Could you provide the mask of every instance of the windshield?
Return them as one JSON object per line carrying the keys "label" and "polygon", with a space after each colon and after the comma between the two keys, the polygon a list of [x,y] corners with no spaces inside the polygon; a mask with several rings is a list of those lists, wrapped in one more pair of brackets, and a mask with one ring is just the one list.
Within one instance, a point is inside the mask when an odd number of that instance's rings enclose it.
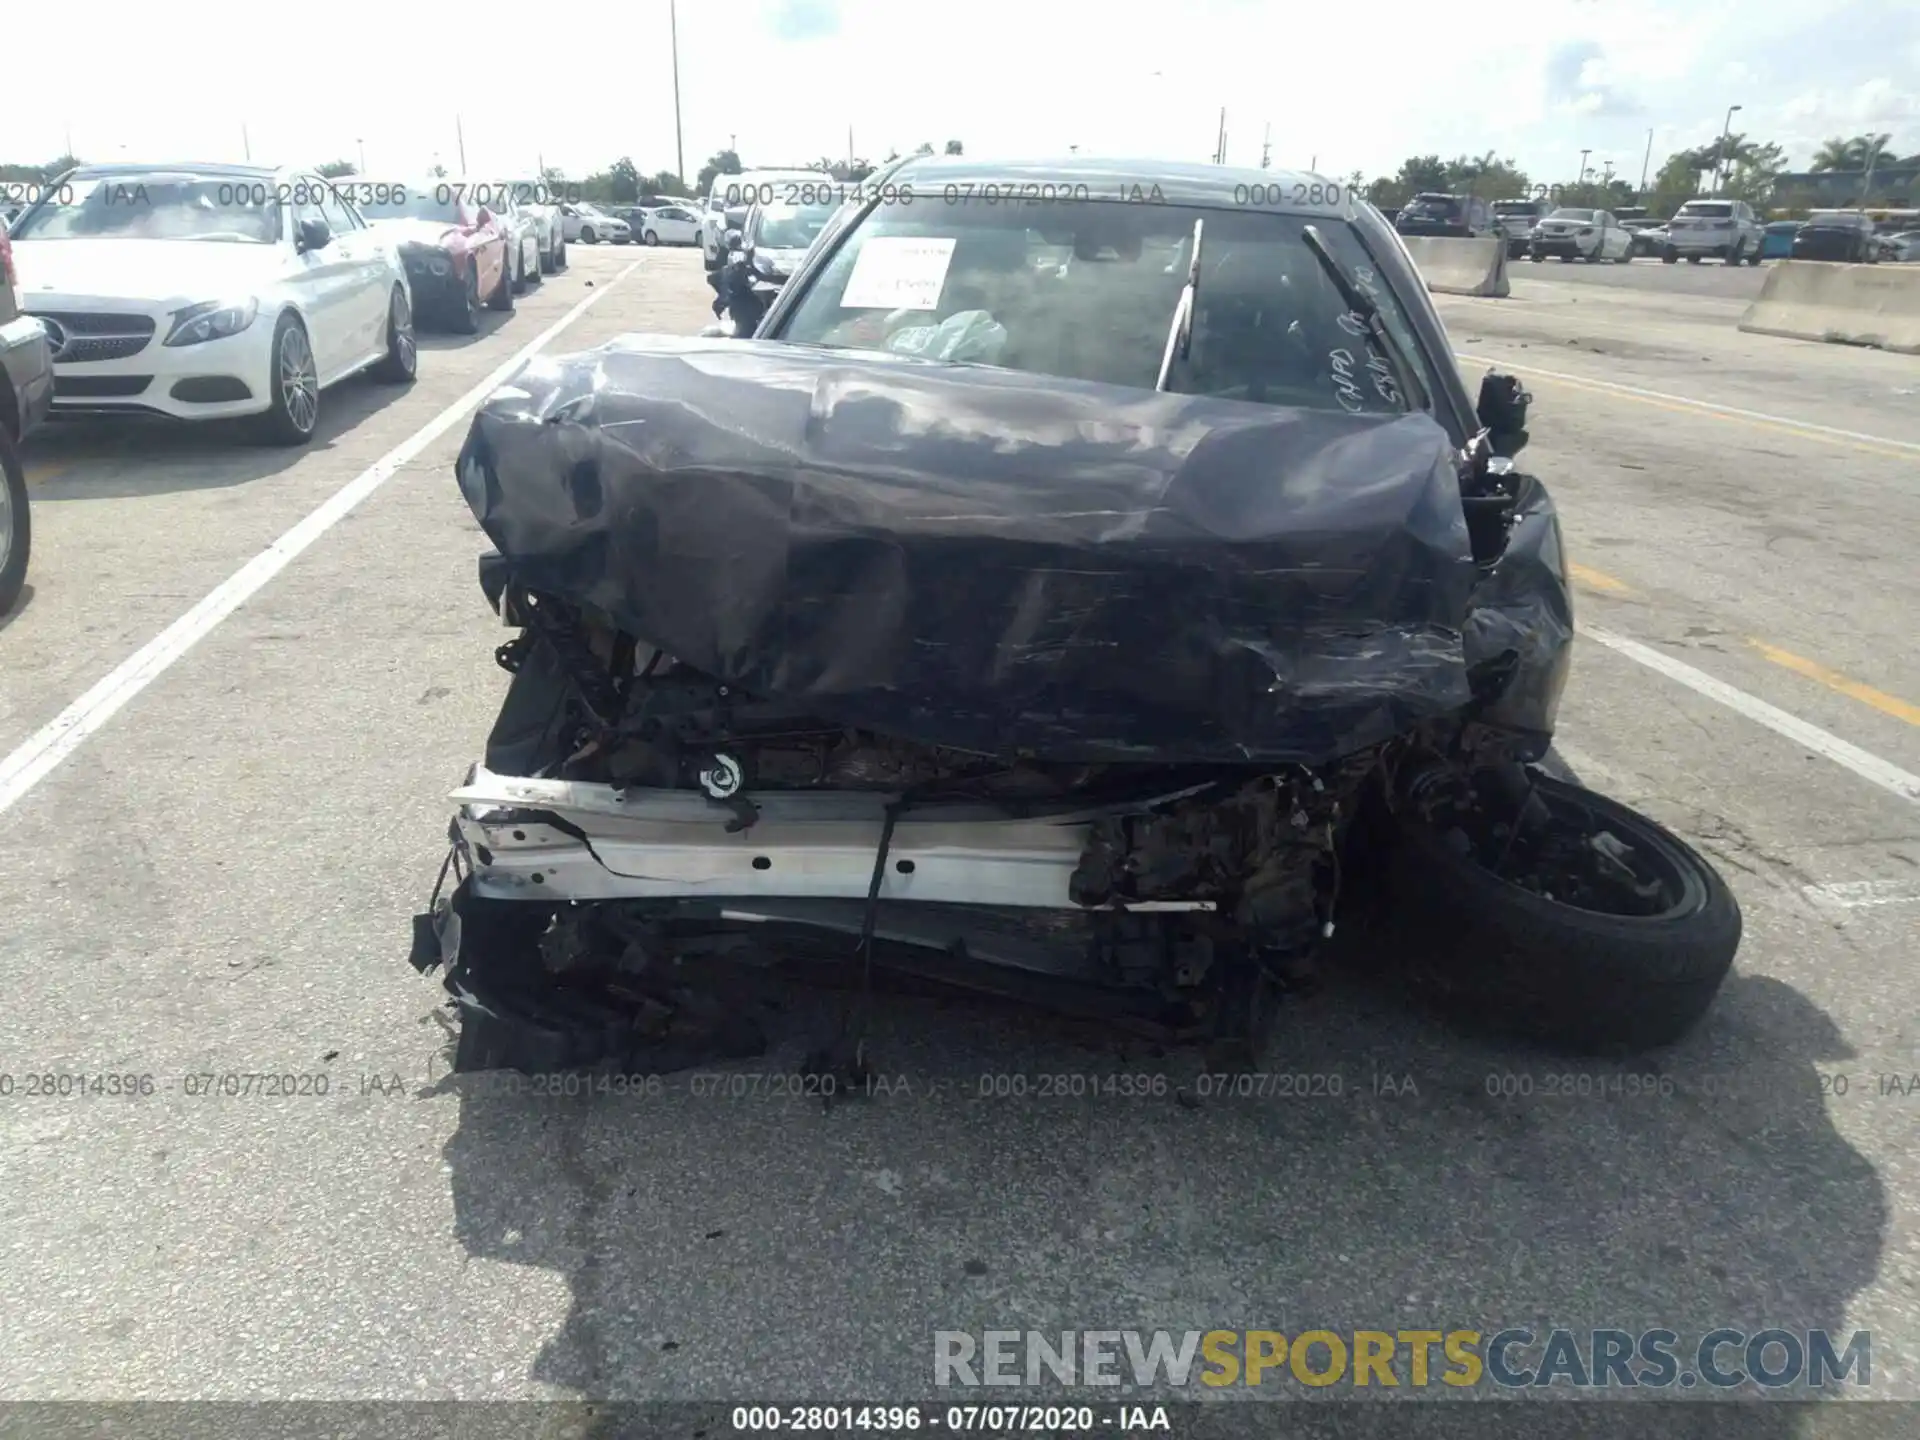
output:
{"label": "windshield", "polygon": [[[1092,202],[1011,205],[975,199],[937,206],[886,203],[874,209],[837,249],[778,329],[784,341],[925,356],[1144,389],[1154,388],[1188,270],[1187,254],[1196,219],[1204,222],[1191,348],[1168,387],[1182,393],[1362,413],[1401,413],[1405,408],[1389,362],[1370,348],[1366,328],[1302,238],[1304,218],[1256,211]],[[1396,298],[1376,276],[1371,258],[1344,221],[1314,220],[1331,250],[1379,302],[1384,321],[1431,394],[1437,387]]]}
{"label": "windshield", "polygon": [[1859,228],[1862,224],[1862,217],[1852,212],[1815,212],[1809,217],[1808,224],[1822,228]]}
{"label": "windshield", "polygon": [[1405,208],[1405,213],[1451,215],[1459,212],[1462,202],[1458,197],[1421,195],[1414,198]]}
{"label": "windshield", "polygon": [[1502,201],[1493,203],[1493,210],[1496,215],[1504,217],[1515,216],[1533,216],[1539,214],[1542,207],[1535,202],[1523,201]]}
{"label": "windshield", "polygon": [[263,178],[201,176],[174,172],[87,177],[83,175],[59,186],[60,200],[51,198],[25,213],[10,229],[14,240],[119,239],[178,240],[264,244],[278,243],[283,232],[277,182]]}
{"label": "windshield", "polygon": [[1682,216],[1727,217],[1733,214],[1732,204],[1725,202],[1688,202],[1682,205],[1678,214]]}
{"label": "windshield", "polygon": [[1555,210],[1549,218],[1559,220],[1566,220],[1592,224],[1596,214],[1592,209],[1582,208],[1567,208],[1563,207]]}
{"label": "windshield", "polygon": [[443,223],[450,226],[462,224],[458,203],[449,187],[443,184],[432,188],[411,188],[400,185],[370,187],[371,203],[360,203],[357,207],[364,218],[370,221],[406,219]]}
{"label": "windshield", "polygon": [[832,205],[799,206],[775,205],[761,208],[755,244],[770,249],[804,249],[809,248],[838,209]]}

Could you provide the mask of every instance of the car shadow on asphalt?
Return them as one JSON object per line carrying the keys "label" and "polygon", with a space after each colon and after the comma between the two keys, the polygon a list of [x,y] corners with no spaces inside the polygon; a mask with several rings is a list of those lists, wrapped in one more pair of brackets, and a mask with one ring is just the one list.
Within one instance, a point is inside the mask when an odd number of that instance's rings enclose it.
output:
{"label": "car shadow on asphalt", "polygon": [[32,602],[35,593],[33,584],[29,581],[24,583],[13,605],[0,615],[0,633],[4,632],[15,620],[25,612]]}
{"label": "car shadow on asphalt", "polygon": [[[422,353],[459,351],[486,342],[515,321],[517,313],[483,310],[480,317],[479,329],[471,335],[458,333],[450,329],[419,327],[416,332],[417,345]],[[516,305],[537,293],[516,297]]]}
{"label": "car shadow on asphalt", "polygon": [[126,498],[240,486],[273,476],[315,455],[412,392],[415,387],[386,384],[363,375],[348,378],[323,392],[320,419],[312,440],[302,447],[281,447],[254,440],[245,421],[180,422],[157,416],[64,416],[37,429],[24,446],[30,469],[42,472],[31,493],[35,507],[64,501]]}
{"label": "car shadow on asphalt", "polygon": [[[565,1276],[572,1311],[532,1365],[532,1378],[591,1399],[801,1398],[845,1394],[932,1397],[935,1329],[1382,1329],[1673,1329],[1691,1344],[1714,1328],[1828,1330],[1844,1350],[1849,1301],[1876,1276],[1890,1206],[1879,1177],[1830,1120],[1830,1108],[1901,1102],[1836,1094],[1819,1067],[1858,1068],[1832,1020],[1802,994],[1773,978],[1735,974],[1696,1034],[1662,1054],[1621,1063],[1569,1061],[1444,1025],[1420,1006],[1389,956],[1352,953],[1318,994],[1282,1011],[1266,1069],[1300,1079],[1253,1096],[1205,1095],[1199,1056],[1118,1038],[1001,1002],[888,994],[873,1004],[868,1055],[889,1089],[828,1106],[755,1080],[748,1086],[666,1077],[660,1094],[536,1096],[460,1076],[460,1123],[445,1147],[457,1239],[470,1255]],[[715,1069],[718,1076],[788,1074],[844,1007],[847,995],[810,984],[764,1000],[780,1031],[766,1059]],[[1738,1427],[1675,1431],[1768,1439],[1803,1434],[1794,1406],[1740,1406]],[[1527,1436],[1550,1436],[1591,1406],[1528,1407]],[[1165,1076],[1124,1094],[1089,1093],[1067,1077]]]}

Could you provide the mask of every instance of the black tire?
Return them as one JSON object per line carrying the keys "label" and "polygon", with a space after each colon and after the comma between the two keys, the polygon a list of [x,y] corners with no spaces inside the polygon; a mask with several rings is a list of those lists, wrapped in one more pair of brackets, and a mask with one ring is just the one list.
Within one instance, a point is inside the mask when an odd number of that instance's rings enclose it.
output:
{"label": "black tire", "polygon": [[645,246],[652,247],[657,246],[660,244],[657,233],[653,230],[649,229],[643,232],[642,237],[642,242]]}
{"label": "black tire", "polygon": [[1758,268],[1762,262],[1763,256],[1762,250],[1758,246],[1748,258],[1749,267]]}
{"label": "black tire", "polygon": [[1563,904],[1497,876],[1415,815],[1412,802],[1404,802],[1385,848],[1382,882],[1390,929],[1418,988],[1469,1020],[1570,1052],[1586,1054],[1640,1050],[1673,1043],[1701,1020],[1731,967],[1743,930],[1739,908],[1728,886],[1708,862],[1676,835],[1625,806],[1534,769],[1535,794],[1552,810],[1585,812],[1669,875],[1676,902],[1657,917],[1610,914]]}
{"label": "black tire", "polygon": [[417,375],[417,341],[414,333],[411,307],[403,288],[396,283],[390,297],[386,356],[372,370],[373,377],[385,384],[411,384]]}
{"label": "black tire", "polygon": [[453,318],[453,326],[457,333],[472,335],[479,332],[481,303],[478,289],[477,266],[470,256],[465,283],[462,287],[461,306]]}
{"label": "black tire", "polygon": [[543,277],[554,272],[557,268],[556,262],[557,242],[542,248],[540,253],[539,268]]}
{"label": "black tire", "polygon": [[1743,261],[1743,245],[1737,244],[1732,247],[1724,258],[1725,265],[1729,267],[1738,267]]}
{"label": "black tire", "polygon": [[1687,256],[1687,263],[1696,265],[1700,264],[1703,258],[1701,254],[1696,252]]}
{"label": "black tire", "polygon": [[582,244],[593,245],[597,243],[597,238],[595,232],[591,226],[583,226],[580,232],[579,239]]}
{"label": "black tire", "polygon": [[496,312],[511,313],[514,307],[514,288],[511,275],[515,257],[503,255],[500,277],[492,294],[487,298],[487,308]]}
{"label": "black tire", "polygon": [[1531,263],[1541,263],[1545,257],[1539,252],[1530,252],[1528,258]]}
{"label": "black tire", "polygon": [[6,425],[0,423],[0,476],[5,502],[5,515],[0,517],[0,614],[9,613],[17,602],[25,582],[31,546],[31,524],[26,477],[17,447]]}
{"label": "black tire", "polygon": [[1677,251],[1671,248],[1666,248],[1661,255],[1662,263],[1670,265],[1677,263],[1678,257]]}
{"label": "black tire", "polygon": [[1629,264],[1633,258],[1633,251],[1630,249],[1615,259],[1614,263],[1621,264]]}
{"label": "black tire", "polygon": [[562,234],[556,241],[555,249],[554,268],[556,272],[564,271],[567,267],[566,242]]}
{"label": "black tire", "polygon": [[509,260],[509,269],[512,273],[511,290],[514,295],[523,294],[530,285],[525,266],[524,253],[521,244],[516,240],[513,245],[513,252]]}
{"label": "black tire", "polygon": [[523,264],[522,278],[524,286],[529,289],[535,288],[542,284],[545,273],[543,258],[538,251],[537,236],[535,262],[531,268],[526,268]]}
{"label": "black tire", "polygon": [[316,430],[320,406],[320,391],[310,340],[300,319],[293,311],[282,312],[274,328],[266,386],[271,407],[256,419],[256,429],[263,442],[277,446],[296,447],[310,443]]}

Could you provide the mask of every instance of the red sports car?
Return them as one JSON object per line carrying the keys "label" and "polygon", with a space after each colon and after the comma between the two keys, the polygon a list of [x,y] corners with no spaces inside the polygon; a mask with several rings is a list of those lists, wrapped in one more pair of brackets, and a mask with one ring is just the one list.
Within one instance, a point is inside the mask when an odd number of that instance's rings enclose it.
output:
{"label": "red sports car", "polygon": [[338,183],[370,225],[395,239],[408,273],[417,323],[442,322],[467,335],[478,331],[481,303],[498,312],[514,309],[510,256],[510,232],[504,220],[473,198],[481,188],[456,180],[435,179],[409,184],[373,182],[356,177]]}

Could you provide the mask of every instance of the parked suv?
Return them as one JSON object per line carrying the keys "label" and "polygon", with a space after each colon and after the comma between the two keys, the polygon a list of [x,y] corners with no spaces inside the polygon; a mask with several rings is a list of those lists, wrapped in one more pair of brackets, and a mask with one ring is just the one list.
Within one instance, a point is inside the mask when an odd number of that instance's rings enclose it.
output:
{"label": "parked suv", "polygon": [[49,336],[38,320],[22,314],[18,307],[13,254],[6,230],[0,227],[0,614],[10,610],[24,585],[30,547],[30,524],[25,476],[19,450],[21,439],[49,413],[55,381]]}
{"label": "parked suv", "polygon": [[1496,221],[1507,237],[1509,258],[1516,258],[1527,253],[1529,242],[1534,226],[1547,215],[1551,207],[1545,201],[1525,199],[1496,200],[1491,207]]}
{"label": "parked suv", "polygon": [[1416,195],[1399,213],[1394,223],[1399,233],[1406,236],[1484,237],[1507,232],[1496,223],[1490,204],[1479,197],[1430,192]]}
{"label": "parked suv", "polygon": [[1707,256],[1718,257],[1731,266],[1745,261],[1752,266],[1759,265],[1764,241],[1763,226],[1747,202],[1736,200],[1697,199],[1684,202],[1669,223],[1667,239],[1661,257],[1664,263],[1673,264],[1683,256],[1692,264]]}

